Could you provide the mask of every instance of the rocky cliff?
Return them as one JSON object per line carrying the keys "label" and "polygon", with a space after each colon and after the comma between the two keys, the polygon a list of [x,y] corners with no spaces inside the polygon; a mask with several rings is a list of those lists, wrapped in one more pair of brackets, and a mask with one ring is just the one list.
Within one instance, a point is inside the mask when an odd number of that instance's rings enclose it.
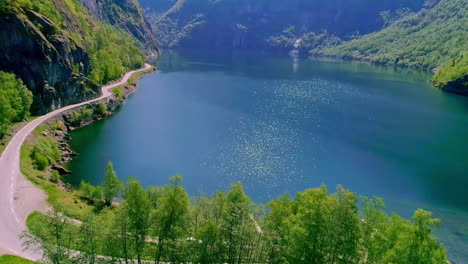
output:
{"label": "rocky cliff", "polygon": [[159,55],[160,51],[159,45],[154,36],[152,28],[148,21],[146,19],[141,9],[137,0],[80,0],[81,2],[91,14],[94,17],[104,22],[120,27],[131,35],[142,44],[142,48],[149,54],[154,55]]}
{"label": "rocky cliff", "polygon": [[267,38],[283,33],[281,32],[290,27],[294,27],[299,35],[311,32],[318,34],[326,31],[330,34],[341,38],[345,38],[358,32],[362,34],[379,30],[386,24],[381,12],[387,12],[386,17],[390,18],[400,12],[409,12],[419,10],[429,2],[438,0],[383,0],[379,1],[359,0],[348,1],[340,0],[227,0],[220,1],[204,0],[140,0],[141,4],[155,28],[157,38],[163,46],[187,48],[199,47],[206,48],[218,47],[223,48],[246,48],[255,49],[268,47]]}
{"label": "rocky cliff", "polygon": [[[0,0],[0,71],[15,73],[34,94],[34,101],[31,110],[32,114],[42,114],[57,108],[98,96],[99,84],[118,77],[126,70],[139,67],[143,64],[145,55],[136,47],[144,48],[149,54],[159,55],[159,48],[148,23],[144,18],[137,2],[132,0],[82,0],[87,9],[77,0],[44,0],[40,1],[26,0]],[[117,26],[130,33],[137,41],[131,39],[129,35],[115,26]]]}
{"label": "rocky cliff", "polygon": [[65,32],[58,29],[54,22],[37,12],[30,10],[16,10],[18,11],[0,15],[0,70],[14,73],[21,78],[28,88],[34,92],[34,103],[32,107],[32,112],[38,114],[54,109],[58,107],[83,100],[96,95],[97,86],[87,81],[86,77],[91,71],[88,55],[82,46]]}

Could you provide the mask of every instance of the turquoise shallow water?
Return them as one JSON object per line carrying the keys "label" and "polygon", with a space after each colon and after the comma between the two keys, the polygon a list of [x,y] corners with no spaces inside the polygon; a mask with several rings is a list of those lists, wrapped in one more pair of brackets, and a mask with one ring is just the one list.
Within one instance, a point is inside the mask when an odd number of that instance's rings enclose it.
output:
{"label": "turquoise shallow water", "polygon": [[120,177],[134,176],[145,186],[166,184],[170,176],[181,173],[184,177],[184,187],[193,195],[201,194],[211,195],[215,189],[226,188],[233,182],[241,181],[252,198],[260,203],[286,192],[292,193],[325,183],[332,192],[338,183],[362,195],[384,197],[389,209],[410,218],[415,209],[419,207],[434,211],[435,216],[443,219],[438,235],[447,246],[451,259],[456,263],[468,263],[468,197],[465,190],[468,185],[468,98],[439,91],[429,85],[430,74],[408,70],[372,66],[367,64],[281,57],[264,54],[209,52],[167,52],[156,62],[160,71],[142,77],[137,90],[115,115],[72,133],[72,147],[81,155],[68,164],[74,173],[70,179],[75,185],[83,179],[98,185],[103,179],[106,162],[112,161]]}

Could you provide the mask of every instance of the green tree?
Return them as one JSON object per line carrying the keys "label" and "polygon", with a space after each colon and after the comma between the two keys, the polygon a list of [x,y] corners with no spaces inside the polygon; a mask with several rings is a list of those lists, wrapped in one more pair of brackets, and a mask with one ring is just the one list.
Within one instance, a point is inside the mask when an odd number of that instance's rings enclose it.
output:
{"label": "green tree", "polygon": [[31,91],[28,90],[24,85],[22,81],[13,74],[0,71],[0,139],[7,132],[12,122],[18,122],[23,120],[29,116],[29,110],[33,100]]}
{"label": "green tree", "polygon": [[102,186],[102,190],[104,199],[106,204],[110,205],[112,201],[119,191],[121,186],[121,183],[117,176],[116,172],[114,171],[113,166],[111,162],[110,161],[107,165],[105,175],[105,179]]}
{"label": "green tree", "polygon": [[94,187],[94,186],[89,183],[86,182],[82,180],[80,184],[80,190],[82,194],[82,198],[83,197],[87,199],[92,200],[93,199]]}
{"label": "green tree", "polygon": [[141,263],[141,259],[146,243],[146,238],[148,234],[150,223],[150,218],[151,204],[145,191],[138,182],[132,176],[129,180],[127,197],[124,201],[123,205],[128,218],[128,229],[131,248],[136,255],[138,263]]}
{"label": "green tree", "polygon": [[332,208],[332,217],[329,230],[327,231],[331,232],[330,239],[330,255],[327,261],[329,263],[358,263],[359,257],[359,240],[361,237],[361,233],[357,204],[357,199],[354,193],[344,189],[342,186],[338,186],[336,193],[331,197],[334,201],[334,205]]}
{"label": "green tree", "polygon": [[100,243],[99,239],[101,234],[100,233],[100,229],[96,222],[96,218],[93,213],[89,213],[85,219],[80,227],[79,233],[80,241],[78,242],[80,251],[80,258],[84,263],[93,264],[97,263],[97,253],[99,249]]}
{"label": "green tree", "polygon": [[242,186],[239,182],[232,185],[227,195],[226,204],[226,211],[224,212],[221,227],[221,233],[226,245],[227,264],[239,264],[247,261],[251,255],[249,248],[251,245],[255,228],[254,224],[251,218],[252,210],[252,203],[249,197],[245,194]]}
{"label": "green tree", "polygon": [[385,263],[420,264],[433,264],[444,263],[446,260],[446,253],[444,247],[436,241],[436,239],[431,235],[432,229],[439,227],[440,220],[431,218],[432,213],[421,209],[417,209],[413,217],[413,223],[411,226],[409,222],[401,221],[398,230],[397,240],[393,247],[387,252],[385,259]]}
{"label": "green tree", "polygon": [[187,238],[189,203],[188,195],[180,185],[183,178],[179,175],[171,178],[171,183],[170,187],[160,201],[159,207],[155,212],[153,216],[155,225],[153,227],[153,234],[158,237],[159,241],[154,253],[156,262],[159,263],[164,256],[169,260],[177,263],[182,261],[183,252],[181,252],[183,240]]}
{"label": "green tree", "polygon": [[[44,252],[44,256],[48,262],[55,264],[71,263],[72,257],[71,251],[72,245],[76,243],[77,233],[73,228],[69,220],[60,213],[60,209],[54,208],[47,216],[36,213],[28,218],[28,228],[22,235],[22,237],[25,242],[24,244],[27,249],[34,250],[41,248]],[[40,218],[38,219],[33,219],[34,218]]]}
{"label": "green tree", "polygon": [[384,210],[385,206],[383,200],[379,198],[374,199],[370,199],[366,197],[362,197],[362,209],[363,213],[361,217],[362,219],[361,225],[362,235],[362,253],[361,259],[366,259],[368,263],[372,264],[377,263],[381,263],[384,254],[390,247],[389,243],[386,238],[386,228],[390,222],[390,220]]}
{"label": "green tree", "polygon": [[288,239],[289,217],[293,214],[294,206],[293,202],[287,194],[281,197],[268,203],[270,210],[264,221],[265,238],[267,242],[266,245],[265,258],[270,263],[281,263],[285,257],[289,247]]}

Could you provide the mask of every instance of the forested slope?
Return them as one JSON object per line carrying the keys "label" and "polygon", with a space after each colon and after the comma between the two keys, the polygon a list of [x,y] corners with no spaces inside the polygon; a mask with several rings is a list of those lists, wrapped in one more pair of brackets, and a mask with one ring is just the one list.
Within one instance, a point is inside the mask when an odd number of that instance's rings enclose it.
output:
{"label": "forested slope", "polygon": [[[148,28],[137,2],[131,1],[133,8],[129,11],[132,15],[126,13],[124,2],[117,1],[120,5],[109,3],[116,8],[119,7],[119,20],[113,17],[111,12],[106,19],[96,18],[83,6],[79,0],[1,0],[0,5],[0,71],[16,75],[34,95],[31,110],[32,114],[41,114],[68,104],[74,103],[97,96],[99,92],[98,86],[119,77],[128,70],[142,66],[147,56],[138,47],[146,47],[154,53],[159,51],[157,45],[150,31],[146,32],[149,43],[143,39],[139,39],[137,34],[131,35],[124,30],[130,31],[134,28]],[[2,108],[0,111],[0,126],[5,129],[11,121],[22,121],[18,116],[11,118],[10,109],[21,106],[29,109],[30,104],[29,99],[12,96],[2,97]],[[7,74],[2,74],[0,82],[11,82],[12,78]],[[115,21],[116,26],[111,25],[111,18]],[[106,14],[106,9],[100,11]],[[0,87],[3,91],[6,86]],[[9,105],[13,107],[3,107]]]}
{"label": "forested slope", "polygon": [[468,56],[468,2],[464,0],[444,0],[432,9],[423,10],[417,13],[404,17],[388,27],[378,32],[370,34],[334,47],[324,49],[317,54],[362,60],[377,63],[412,67],[422,69],[431,69],[442,66],[440,72],[434,80],[437,85],[442,86],[449,81],[461,78],[467,73],[467,60],[462,58]]}
{"label": "forested slope", "polygon": [[97,85],[119,77],[127,69],[139,67],[143,64],[145,56],[137,47],[138,43],[129,35],[120,29],[99,21],[92,16],[81,4],[78,0],[42,0],[38,1],[22,0],[7,0],[1,2],[0,34],[2,41],[0,45],[0,70],[14,73],[20,77],[28,88],[32,90],[34,94],[33,112],[42,113],[55,108],[93,96],[98,92]]}

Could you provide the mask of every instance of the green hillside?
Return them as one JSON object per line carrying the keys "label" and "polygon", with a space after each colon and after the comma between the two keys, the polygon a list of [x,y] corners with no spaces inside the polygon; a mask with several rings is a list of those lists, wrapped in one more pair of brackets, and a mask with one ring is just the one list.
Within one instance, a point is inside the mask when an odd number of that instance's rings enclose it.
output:
{"label": "green hillside", "polygon": [[[432,9],[425,9],[417,13],[404,17],[388,27],[378,32],[366,35],[362,37],[331,48],[325,49],[319,53],[329,56],[356,59],[382,64],[405,66],[422,69],[431,69],[442,66],[441,73],[437,75],[435,82],[439,84],[451,80],[462,77],[466,72],[467,60],[459,58],[468,53],[468,33],[466,29],[468,22],[468,2],[463,0],[444,0]],[[450,68],[444,70],[445,65]],[[454,60],[459,63],[452,62]]]}

